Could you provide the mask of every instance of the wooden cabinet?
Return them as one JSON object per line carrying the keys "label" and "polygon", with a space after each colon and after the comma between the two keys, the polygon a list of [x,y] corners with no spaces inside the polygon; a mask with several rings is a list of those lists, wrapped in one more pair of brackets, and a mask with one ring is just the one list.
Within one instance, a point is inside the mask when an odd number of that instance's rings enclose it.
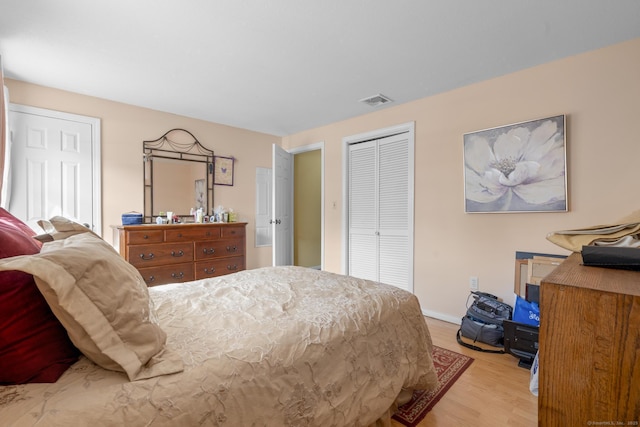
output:
{"label": "wooden cabinet", "polygon": [[543,426],[626,425],[637,425],[640,420],[640,272],[583,266],[580,254],[574,253],[541,282],[541,318],[539,358],[539,380],[538,425]]}
{"label": "wooden cabinet", "polygon": [[177,282],[182,282],[224,275],[245,269],[246,223],[217,223],[213,224],[185,224],[157,225],[153,224],[118,226],[114,226],[114,244],[119,250],[121,255],[139,270],[148,286]]}

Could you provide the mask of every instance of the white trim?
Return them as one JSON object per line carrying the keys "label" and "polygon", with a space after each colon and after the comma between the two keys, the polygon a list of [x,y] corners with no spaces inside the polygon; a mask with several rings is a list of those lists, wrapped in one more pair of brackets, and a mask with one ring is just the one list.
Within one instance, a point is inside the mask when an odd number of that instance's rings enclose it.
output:
{"label": "white trim", "polygon": [[342,228],[341,237],[342,261],[341,270],[342,274],[349,274],[348,269],[348,256],[349,252],[348,243],[349,224],[348,221],[348,179],[349,145],[356,143],[374,139],[379,139],[396,134],[404,132],[408,132],[408,138],[410,150],[408,193],[409,191],[409,213],[408,211],[409,233],[411,242],[409,246],[409,256],[410,260],[409,277],[410,292],[414,292],[414,256],[415,234],[414,218],[415,202],[415,122],[407,122],[407,123],[349,136],[343,137],[342,160]]}
{"label": "white trim", "polygon": [[102,198],[101,187],[101,122],[99,118],[80,115],[41,108],[18,104],[9,103],[9,111],[29,114],[33,115],[78,122],[91,126],[92,140],[92,168],[93,174],[92,179],[93,195],[93,216],[92,220],[93,231],[100,236],[102,236],[102,206],[101,202]]}
{"label": "white trim", "polygon": [[432,318],[458,325],[462,324],[461,323],[461,317],[457,317],[438,312],[422,309],[422,311],[423,315]]}
{"label": "white trim", "polygon": [[[291,154],[294,155],[306,152],[320,150],[321,160],[321,237],[321,262],[320,269],[324,269],[325,263],[325,186],[325,179],[324,175],[325,171],[325,152],[324,148],[325,144],[323,140],[319,142],[303,146],[296,147],[287,151]],[[294,219],[295,217],[295,211],[294,213]]]}

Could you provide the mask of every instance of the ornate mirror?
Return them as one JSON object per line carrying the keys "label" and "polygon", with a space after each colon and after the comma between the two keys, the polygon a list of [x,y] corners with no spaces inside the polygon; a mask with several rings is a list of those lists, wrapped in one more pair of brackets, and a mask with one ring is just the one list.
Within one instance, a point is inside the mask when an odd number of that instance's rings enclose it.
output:
{"label": "ornate mirror", "polygon": [[162,212],[171,212],[182,218],[191,217],[191,209],[202,207],[206,215],[211,214],[213,203],[213,180],[214,152],[204,147],[189,131],[182,129],[172,129],[157,139],[143,142],[144,192],[144,221],[149,223]]}

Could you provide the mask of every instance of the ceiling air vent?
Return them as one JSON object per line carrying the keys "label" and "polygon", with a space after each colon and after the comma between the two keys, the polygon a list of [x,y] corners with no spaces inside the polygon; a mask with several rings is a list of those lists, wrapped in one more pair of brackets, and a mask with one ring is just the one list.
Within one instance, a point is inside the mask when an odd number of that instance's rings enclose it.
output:
{"label": "ceiling air vent", "polygon": [[358,101],[366,104],[372,107],[376,107],[387,103],[393,102],[391,99],[381,94],[376,94],[376,95],[365,98]]}

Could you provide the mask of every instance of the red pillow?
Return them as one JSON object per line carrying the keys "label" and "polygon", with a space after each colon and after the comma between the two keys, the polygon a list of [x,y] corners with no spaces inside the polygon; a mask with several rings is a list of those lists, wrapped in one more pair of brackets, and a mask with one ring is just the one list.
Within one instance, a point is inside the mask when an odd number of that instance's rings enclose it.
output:
{"label": "red pillow", "polygon": [[[36,285],[32,275],[16,271],[0,271],[0,384],[19,384],[31,382],[55,382],[69,366],[77,360],[79,353],[70,340],[64,328],[53,314]],[[40,246],[36,240],[22,231],[20,227],[6,221],[0,221],[0,258],[22,255],[31,255],[39,252]]]}
{"label": "red pillow", "polygon": [[[27,236],[32,237],[36,236],[36,232],[32,229],[26,224],[22,221],[14,216],[3,208],[0,208],[0,224],[7,224],[12,225],[17,228],[24,232]],[[41,246],[41,243],[39,242],[38,246]]]}

